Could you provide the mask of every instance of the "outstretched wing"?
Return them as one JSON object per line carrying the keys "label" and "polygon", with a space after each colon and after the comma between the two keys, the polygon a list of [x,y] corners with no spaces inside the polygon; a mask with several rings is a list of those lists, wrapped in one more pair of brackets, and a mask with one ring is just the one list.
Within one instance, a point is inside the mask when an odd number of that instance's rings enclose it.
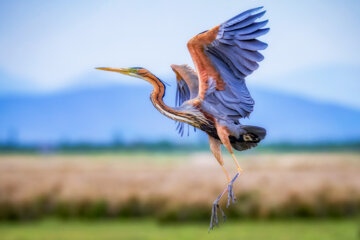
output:
{"label": "outstretched wing", "polygon": [[171,64],[171,69],[175,72],[176,76],[177,83],[176,102],[176,106],[180,106],[183,102],[196,97],[198,93],[198,79],[197,75],[193,69],[187,65],[186,64],[180,65]]}
{"label": "outstretched wing", "polygon": [[199,79],[199,96],[201,100],[205,101],[208,108],[214,115],[223,118],[237,118],[246,117],[252,112],[254,103],[248,90],[245,83],[245,78],[259,67],[258,63],[264,58],[258,51],[266,48],[267,44],[255,39],[269,32],[269,28],[263,28],[269,21],[256,22],[256,20],[264,15],[265,11],[256,14],[262,7],[246,11],[232,18],[224,23],[194,37],[188,43],[188,47],[198,73]]}
{"label": "outstretched wing", "polygon": [[[171,66],[176,75],[177,86],[175,104],[176,106],[180,106],[186,101],[192,98],[196,97],[196,96],[198,92],[198,78],[195,72],[192,68],[185,64],[181,65],[177,65],[173,64]],[[184,127],[185,123],[181,122],[177,122],[177,128],[176,128],[181,136],[183,136],[184,132]],[[189,125],[188,127],[188,135],[189,133]],[[195,132],[195,127],[194,130]]]}
{"label": "outstretched wing", "polygon": [[176,96],[175,105],[178,106],[179,106],[184,102],[190,99],[190,92],[189,88],[187,84],[182,77],[181,79],[177,79],[177,85]]}

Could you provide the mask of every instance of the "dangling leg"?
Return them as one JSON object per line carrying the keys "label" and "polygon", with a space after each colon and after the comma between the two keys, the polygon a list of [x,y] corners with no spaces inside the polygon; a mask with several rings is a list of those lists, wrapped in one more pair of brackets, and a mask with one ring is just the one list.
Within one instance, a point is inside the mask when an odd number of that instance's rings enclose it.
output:
{"label": "dangling leg", "polygon": [[[221,166],[226,176],[228,183],[232,182],[231,181],[230,177],[224,166],[224,163],[221,154],[221,142],[218,140],[214,138],[209,135],[209,143],[211,151]],[[225,188],[225,189],[218,197],[214,202],[212,208],[211,218],[209,231],[214,228],[215,225],[219,225],[218,224],[217,210],[219,209],[222,214],[225,222],[226,218],[226,217],[223,211],[219,206],[219,202],[222,196],[227,192],[228,188]]]}
{"label": "dangling leg", "polygon": [[218,162],[221,166],[225,174],[228,181],[229,182],[231,181],[230,177],[224,166],[224,164],[221,153],[221,142],[218,140],[210,136],[209,137],[209,141],[210,149],[213,154]]}
{"label": "dangling leg", "polygon": [[221,141],[224,145],[225,147],[230,153],[232,157],[236,164],[238,172],[229,184],[228,189],[228,200],[227,207],[229,207],[231,200],[234,204],[236,202],[236,198],[234,197],[233,190],[233,186],[232,188],[233,183],[236,179],[243,171],[240,166],[234,155],[231,144],[229,138],[229,134],[228,129],[224,126],[219,125],[216,121],[216,127],[218,135]]}

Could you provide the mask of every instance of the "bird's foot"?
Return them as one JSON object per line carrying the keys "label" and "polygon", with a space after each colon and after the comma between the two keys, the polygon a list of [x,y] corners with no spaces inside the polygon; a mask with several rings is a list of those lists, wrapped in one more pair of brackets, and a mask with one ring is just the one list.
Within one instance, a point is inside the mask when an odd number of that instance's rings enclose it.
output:
{"label": "bird's foot", "polygon": [[219,224],[217,212],[219,209],[222,215],[224,223],[226,220],[226,216],[224,212],[221,208],[219,204],[219,202],[224,193],[228,190],[226,188],[218,197],[214,202],[212,206],[211,218],[210,223],[209,232],[216,226]]}
{"label": "bird's foot", "polygon": [[240,174],[240,172],[239,171],[229,183],[227,188],[224,189],[224,190],[218,197],[214,202],[212,206],[211,218],[210,223],[209,231],[219,224],[218,217],[218,209],[221,213],[223,218],[224,223],[226,220],[226,216],[224,212],[219,205],[219,202],[222,196],[227,192],[228,192],[228,199],[227,208],[230,204],[230,201],[232,201],[234,205],[236,203],[236,199],[233,193],[233,186],[232,186],[235,181]]}
{"label": "bird's foot", "polygon": [[233,184],[234,182],[240,174],[239,171],[230,182],[228,185],[228,190],[227,188],[228,193],[228,197],[227,208],[229,207],[231,202],[234,204],[236,203],[236,200],[237,202],[235,195],[234,197],[233,188]]}

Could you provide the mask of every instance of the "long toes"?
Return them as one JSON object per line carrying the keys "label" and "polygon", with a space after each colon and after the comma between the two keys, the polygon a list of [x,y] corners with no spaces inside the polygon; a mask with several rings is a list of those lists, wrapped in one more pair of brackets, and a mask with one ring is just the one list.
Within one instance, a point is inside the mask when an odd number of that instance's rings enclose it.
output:
{"label": "long toes", "polygon": [[227,208],[229,207],[231,202],[234,204],[236,203],[236,200],[237,202],[235,195],[234,197],[233,186],[231,182],[228,186],[228,197]]}
{"label": "long toes", "polygon": [[214,203],[212,207],[211,217],[209,231],[213,229],[216,225],[218,225],[217,209],[218,204],[216,203]]}
{"label": "long toes", "polygon": [[218,208],[220,211],[222,215],[224,223],[226,220],[226,216],[224,212],[220,206],[218,206]]}
{"label": "long toes", "polygon": [[231,202],[234,204],[236,203],[236,197],[234,195],[233,188],[233,184],[239,175],[239,174],[238,172],[230,182],[228,185],[228,197],[227,208],[229,207]]}
{"label": "long toes", "polygon": [[226,220],[226,216],[225,214],[217,202],[215,202],[212,207],[212,210],[210,224],[209,231],[213,229],[215,226],[219,224],[217,212],[218,208],[219,209],[223,217],[224,223]]}

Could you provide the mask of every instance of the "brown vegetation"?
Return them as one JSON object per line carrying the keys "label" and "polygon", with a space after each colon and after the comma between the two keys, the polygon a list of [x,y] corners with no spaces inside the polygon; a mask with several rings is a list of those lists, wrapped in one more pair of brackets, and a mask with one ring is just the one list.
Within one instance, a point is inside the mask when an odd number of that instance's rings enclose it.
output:
{"label": "brown vegetation", "polygon": [[[203,153],[182,156],[178,155],[58,155],[51,156],[27,155],[0,156],[0,219],[23,219],[40,217],[46,215],[54,215],[62,217],[81,216],[79,217],[156,216],[159,220],[208,219],[212,202],[226,186],[226,179],[220,167],[210,154]],[[235,192],[238,198],[238,203],[225,211],[231,216],[256,218],[289,217],[353,216],[359,214],[360,202],[360,154],[292,153],[294,154],[262,154],[248,155],[238,154],[242,166],[245,171],[235,184]],[[229,156],[225,160],[227,169],[237,169]]]}

